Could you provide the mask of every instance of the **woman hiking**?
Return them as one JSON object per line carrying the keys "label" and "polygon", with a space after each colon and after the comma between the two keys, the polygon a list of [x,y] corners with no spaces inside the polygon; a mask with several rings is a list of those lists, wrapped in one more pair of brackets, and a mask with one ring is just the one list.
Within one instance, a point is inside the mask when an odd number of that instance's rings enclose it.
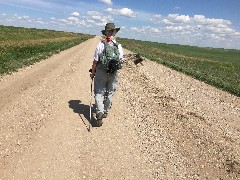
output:
{"label": "woman hiking", "polygon": [[121,28],[115,28],[114,23],[107,23],[104,30],[101,31],[105,38],[99,42],[96,48],[93,61],[91,74],[90,75],[91,78],[94,78],[94,91],[95,97],[96,113],[97,125],[100,127],[103,123],[102,119],[107,117],[110,108],[112,104],[112,99],[117,87],[118,83],[118,70],[121,68],[123,56],[122,46],[116,42],[115,35]]}

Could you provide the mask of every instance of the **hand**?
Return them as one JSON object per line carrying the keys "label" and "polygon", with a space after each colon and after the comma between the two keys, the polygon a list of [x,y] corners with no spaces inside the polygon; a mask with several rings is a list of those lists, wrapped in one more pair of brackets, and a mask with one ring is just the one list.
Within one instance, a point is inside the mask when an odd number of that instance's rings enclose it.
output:
{"label": "hand", "polygon": [[93,79],[95,75],[96,74],[91,73],[90,76],[91,79]]}

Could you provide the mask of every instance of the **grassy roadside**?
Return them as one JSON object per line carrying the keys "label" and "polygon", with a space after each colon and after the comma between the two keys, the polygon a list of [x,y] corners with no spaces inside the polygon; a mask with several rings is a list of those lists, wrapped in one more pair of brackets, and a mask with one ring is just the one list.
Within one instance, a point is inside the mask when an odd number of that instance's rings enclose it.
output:
{"label": "grassy roadside", "polygon": [[175,45],[165,44],[153,42],[144,41],[121,38],[118,38],[118,42],[122,44],[124,48],[128,49],[136,53],[140,53],[145,57],[153,61],[157,62],[173,69],[184,73],[209,84],[238,96],[240,96],[240,50],[213,49],[215,48],[203,48],[191,46]]}
{"label": "grassy roadside", "polygon": [[92,35],[64,32],[49,30],[44,30],[23,28],[7,26],[0,26],[0,75],[3,74],[10,73],[24,66],[27,66],[39,61],[59,52],[79,44],[88,39],[93,37]]}

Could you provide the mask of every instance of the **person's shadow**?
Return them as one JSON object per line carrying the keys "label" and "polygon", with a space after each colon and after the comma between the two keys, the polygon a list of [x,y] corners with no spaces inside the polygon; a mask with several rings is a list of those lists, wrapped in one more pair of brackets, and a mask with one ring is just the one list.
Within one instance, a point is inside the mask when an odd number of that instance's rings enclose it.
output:
{"label": "person's shadow", "polygon": [[[91,125],[93,127],[97,127],[97,122],[95,118],[94,118],[92,114],[91,116],[91,120],[90,117],[90,107],[89,105],[81,104],[81,101],[79,100],[71,100],[67,103],[69,103],[69,108],[73,109],[73,112],[78,114],[80,117],[85,126],[87,127],[88,131],[90,131],[90,126],[88,125]],[[86,120],[87,119],[89,124],[87,124],[84,120],[83,116],[84,116]],[[94,106],[93,104],[92,111],[93,113]]]}

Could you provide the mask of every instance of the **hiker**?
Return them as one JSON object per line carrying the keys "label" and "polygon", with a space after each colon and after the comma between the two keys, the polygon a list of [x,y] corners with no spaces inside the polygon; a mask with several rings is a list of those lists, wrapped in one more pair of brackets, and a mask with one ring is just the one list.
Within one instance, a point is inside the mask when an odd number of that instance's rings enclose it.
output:
{"label": "hiker", "polygon": [[123,53],[121,44],[117,44],[115,37],[116,33],[121,29],[115,27],[114,23],[107,23],[104,30],[101,31],[105,38],[101,40],[97,46],[95,51],[94,58],[92,66],[92,70],[90,76],[93,80],[94,77],[94,89],[96,109],[96,117],[98,126],[102,126],[102,119],[107,117],[109,109],[111,108],[113,96],[118,84],[118,71],[122,65]]}

